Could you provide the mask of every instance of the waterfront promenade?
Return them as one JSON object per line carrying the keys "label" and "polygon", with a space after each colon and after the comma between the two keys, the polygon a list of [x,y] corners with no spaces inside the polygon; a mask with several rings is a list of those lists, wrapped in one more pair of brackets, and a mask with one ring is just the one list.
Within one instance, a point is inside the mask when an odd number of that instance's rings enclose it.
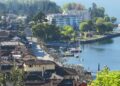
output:
{"label": "waterfront promenade", "polygon": [[[80,44],[86,44],[98,42],[108,39],[109,39],[120,36],[120,31],[117,31],[104,35],[99,36],[95,38],[94,37],[90,37],[86,39],[80,39]],[[75,46],[75,43],[70,44],[68,43],[64,43],[60,42],[62,43],[58,42],[50,42],[45,45],[47,46],[60,47],[66,47]]]}
{"label": "waterfront promenade", "polygon": [[92,37],[88,39],[84,40],[86,39],[81,39],[80,43],[83,44],[87,44],[101,41],[112,38],[120,36],[120,31],[116,31],[111,33],[103,35],[102,35],[96,38],[92,38]]}

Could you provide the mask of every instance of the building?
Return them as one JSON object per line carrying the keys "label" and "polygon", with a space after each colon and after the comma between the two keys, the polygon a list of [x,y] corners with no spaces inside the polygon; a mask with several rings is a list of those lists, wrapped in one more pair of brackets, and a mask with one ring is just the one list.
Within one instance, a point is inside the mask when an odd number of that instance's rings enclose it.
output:
{"label": "building", "polygon": [[71,68],[62,67],[58,66],[56,66],[56,74],[61,76],[65,78],[63,79],[72,79],[76,81],[80,80],[79,79],[79,76],[76,70]]}
{"label": "building", "polygon": [[73,10],[69,11],[67,13],[59,14],[53,14],[47,15],[48,23],[58,25],[56,26],[61,26],[70,25],[74,27],[74,28],[78,28],[80,23],[81,22],[85,20],[89,20],[90,18],[90,14],[88,10],[78,11]]}
{"label": "building", "polygon": [[10,51],[0,51],[0,60],[2,60],[7,61],[12,59],[12,56]]}
{"label": "building", "polygon": [[40,60],[30,59],[32,60],[28,60],[24,62],[24,71],[27,72],[45,72],[47,70],[55,70],[55,66],[54,62],[45,60]]}
{"label": "building", "polygon": [[[24,61],[23,67],[25,72],[25,86],[80,86],[81,82],[81,80],[80,82],[81,78],[83,78],[83,76],[79,76],[78,71],[72,68],[68,68],[60,66],[51,61],[45,60],[32,59]],[[84,84],[82,85],[84,86]]]}
{"label": "building", "polygon": [[15,31],[10,30],[12,31],[9,30],[4,30],[0,29],[0,40],[1,42],[6,41],[10,41],[15,39],[16,38],[17,38],[16,34],[17,36],[17,32]]}
{"label": "building", "polygon": [[10,72],[11,68],[12,70],[13,64],[11,62],[7,61],[0,61],[0,71],[1,71],[5,73],[6,72]]}
{"label": "building", "polygon": [[10,38],[10,32],[5,30],[0,30],[0,41],[7,40]]}

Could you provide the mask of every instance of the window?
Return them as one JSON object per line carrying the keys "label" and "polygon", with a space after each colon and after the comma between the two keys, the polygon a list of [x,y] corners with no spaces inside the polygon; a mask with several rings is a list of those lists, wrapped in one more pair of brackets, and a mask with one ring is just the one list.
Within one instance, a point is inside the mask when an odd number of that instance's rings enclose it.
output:
{"label": "window", "polygon": [[33,65],[29,65],[29,67],[33,67]]}

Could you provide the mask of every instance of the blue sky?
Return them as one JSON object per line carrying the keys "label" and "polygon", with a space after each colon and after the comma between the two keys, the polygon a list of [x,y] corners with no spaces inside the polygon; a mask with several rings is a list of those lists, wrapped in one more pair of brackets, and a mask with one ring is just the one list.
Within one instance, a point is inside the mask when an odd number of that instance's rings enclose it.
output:
{"label": "blue sky", "polygon": [[120,19],[120,0],[53,0],[51,1],[55,1],[57,4],[62,6],[64,3],[73,2],[77,2],[78,4],[78,2],[83,4],[83,6],[84,4],[86,8],[90,7],[93,2],[94,2],[99,6],[101,6],[105,8],[106,9],[106,13],[110,15],[110,16],[114,16],[118,18],[119,21]]}

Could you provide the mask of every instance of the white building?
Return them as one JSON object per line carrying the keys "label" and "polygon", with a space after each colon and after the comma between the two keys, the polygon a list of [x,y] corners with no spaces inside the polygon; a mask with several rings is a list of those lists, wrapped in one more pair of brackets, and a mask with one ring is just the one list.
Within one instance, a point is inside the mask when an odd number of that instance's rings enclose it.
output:
{"label": "white building", "polygon": [[24,71],[29,72],[43,72],[47,70],[55,70],[55,63],[51,61],[45,60],[36,60],[32,59],[34,60],[28,60],[24,62]]}
{"label": "white building", "polygon": [[85,20],[89,20],[90,18],[90,12],[89,14],[88,10],[78,11],[73,10],[71,11],[70,11],[66,13],[66,12],[62,14],[53,14],[47,15],[48,22],[51,24],[54,24],[58,26],[62,26],[62,27],[66,25],[70,25],[74,27],[74,28],[78,28],[80,23],[81,22]]}

